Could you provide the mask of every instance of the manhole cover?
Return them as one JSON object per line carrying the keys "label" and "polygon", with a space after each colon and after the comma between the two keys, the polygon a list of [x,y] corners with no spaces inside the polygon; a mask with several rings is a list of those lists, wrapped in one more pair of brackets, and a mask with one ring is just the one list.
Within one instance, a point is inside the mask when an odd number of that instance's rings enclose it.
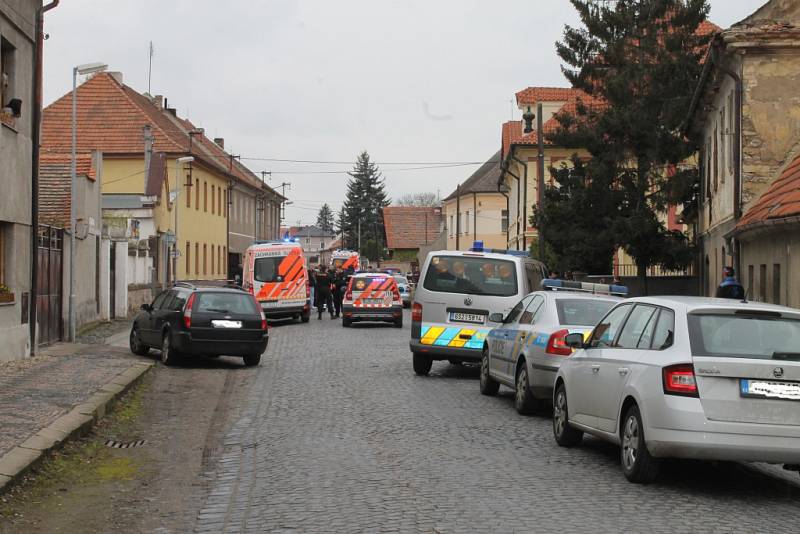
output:
{"label": "manhole cover", "polygon": [[143,446],[146,442],[146,440],[140,440],[132,442],[124,442],[113,440],[107,440],[105,444],[106,447],[123,449],[139,447]]}

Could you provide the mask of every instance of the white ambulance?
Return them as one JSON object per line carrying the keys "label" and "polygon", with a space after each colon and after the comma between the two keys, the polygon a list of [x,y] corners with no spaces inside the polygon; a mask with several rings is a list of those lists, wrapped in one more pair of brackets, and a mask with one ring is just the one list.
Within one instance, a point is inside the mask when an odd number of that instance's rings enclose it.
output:
{"label": "white ambulance", "polygon": [[302,247],[299,243],[288,241],[271,241],[269,242],[258,242],[246,249],[243,268],[243,288],[254,295],[267,318],[290,318],[299,319],[305,323],[309,321],[311,308],[310,301],[310,286],[308,280],[308,272]]}
{"label": "white ambulance", "polygon": [[351,268],[354,270],[358,270],[361,268],[359,254],[357,251],[343,250],[337,250],[332,252],[330,266],[335,269],[347,270]]}

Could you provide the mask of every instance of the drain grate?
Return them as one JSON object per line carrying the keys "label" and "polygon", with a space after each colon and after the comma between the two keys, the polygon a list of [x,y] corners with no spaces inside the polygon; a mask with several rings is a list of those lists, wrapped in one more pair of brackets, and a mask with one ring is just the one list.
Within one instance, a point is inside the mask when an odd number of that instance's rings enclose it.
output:
{"label": "drain grate", "polygon": [[146,440],[140,440],[132,442],[124,442],[113,440],[107,440],[105,444],[106,447],[113,448],[125,449],[130,448],[140,447],[146,444]]}

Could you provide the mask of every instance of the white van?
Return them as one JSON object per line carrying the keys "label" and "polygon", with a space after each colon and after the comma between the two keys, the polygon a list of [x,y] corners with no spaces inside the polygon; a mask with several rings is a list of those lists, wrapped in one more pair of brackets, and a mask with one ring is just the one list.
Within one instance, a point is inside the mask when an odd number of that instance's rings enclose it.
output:
{"label": "white van", "polygon": [[489,315],[499,312],[504,317],[525,295],[540,288],[546,273],[544,264],[530,258],[525,251],[490,251],[476,247],[469,251],[431,251],[424,263],[412,306],[412,319],[410,349],[413,355],[414,370],[419,375],[428,375],[434,360],[449,360],[452,364],[467,361],[480,361],[487,334],[497,323],[489,322]]}
{"label": "white van", "polygon": [[306,324],[310,320],[310,286],[308,282],[308,273],[302,247],[299,243],[293,242],[275,241],[277,242],[260,242],[248,247],[245,253],[243,269],[243,288],[254,295],[267,318],[290,318],[299,319]]}
{"label": "white van", "polygon": [[345,250],[336,250],[332,252],[331,258],[330,267],[336,269],[349,270],[347,269],[357,270],[361,269],[359,253],[355,251]]}

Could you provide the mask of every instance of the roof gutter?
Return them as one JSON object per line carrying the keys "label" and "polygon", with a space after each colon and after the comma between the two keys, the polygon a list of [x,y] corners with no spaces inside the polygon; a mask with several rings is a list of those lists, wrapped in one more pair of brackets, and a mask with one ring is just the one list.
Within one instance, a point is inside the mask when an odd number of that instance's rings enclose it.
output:
{"label": "roof gutter", "polygon": [[59,0],[54,0],[36,9],[35,30],[35,42],[33,60],[33,79],[34,101],[32,107],[32,135],[31,212],[31,235],[30,268],[31,273],[27,320],[29,324],[30,352],[33,357],[37,351],[37,330],[38,270],[38,240],[39,226],[38,222],[39,214],[39,166],[41,135],[43,60],[43,36],[44,14],[59,5]]}

